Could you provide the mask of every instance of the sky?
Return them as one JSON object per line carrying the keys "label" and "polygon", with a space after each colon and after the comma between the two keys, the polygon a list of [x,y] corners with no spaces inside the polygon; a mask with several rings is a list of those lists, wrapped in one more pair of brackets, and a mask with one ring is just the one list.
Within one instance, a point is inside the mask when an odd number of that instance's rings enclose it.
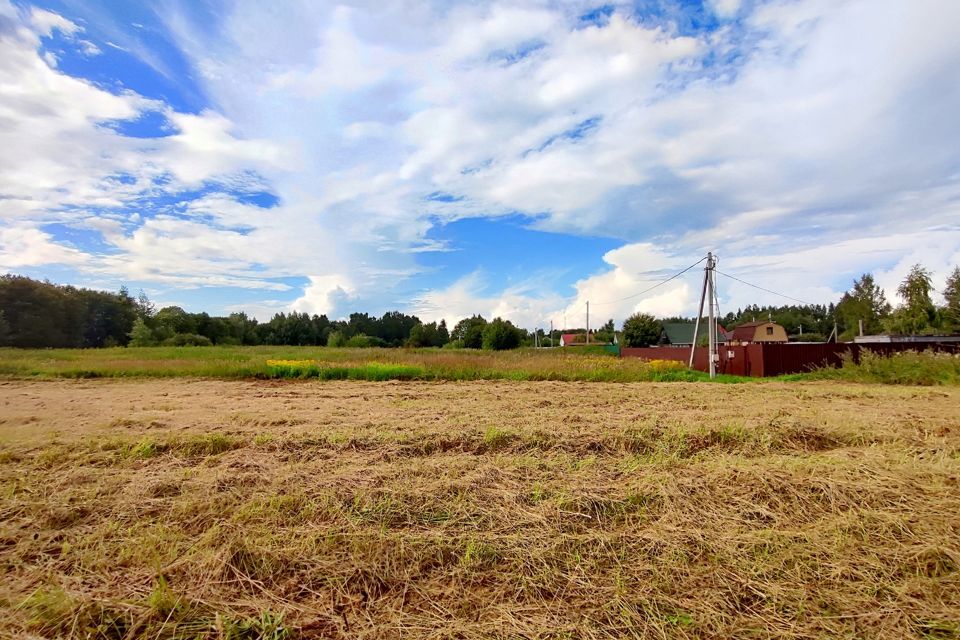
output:
{"label": "sky", "polygon": [[937,289],[960,258],[960,6],[956,0],[638,0],[633,2],[431,1],[81,0],[0,1],[0,271],[93,288],[143,290],[158,304],[218,314],[242,310],[261,319],[290,309],[341,318],[353,311],[414,313],[425,321],[499,315],[527,328],[584,326],[587,300],[593,325],[641,311],[664,316],[695,313],[703,274],[700,265],[651,291],[645,290],[714,252],[721,271],[776,293],[718,275],[720,312],[754,304],[836,301],[858,275],[871,271],[890,297],[914,262],[931,269]]}

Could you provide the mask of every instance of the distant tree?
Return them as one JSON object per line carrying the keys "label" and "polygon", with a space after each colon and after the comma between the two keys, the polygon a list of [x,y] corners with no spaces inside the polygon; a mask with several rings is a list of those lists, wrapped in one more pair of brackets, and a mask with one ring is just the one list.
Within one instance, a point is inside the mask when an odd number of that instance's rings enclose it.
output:
{"label": "distant tree", "polygon": [[376,333],[370,335],[375,335],[391,346],[400,346],[406,342],[413,327],[421,322],[416,316],[409,316],[398,311],[385,312],[382,317],[377,321]]}
{"label": "distant tree", "polygon": [[241,312],[231,313],[226,320],[228,332],[235,344],[252,345],[259,343],[259,337],[257,331],[257,321],[248,317],[245,313]]}
{"label": "distant tree", "polygon": [[482,333],[482,348],[490,350],[505,350],[517,348],[520,344],[521,338],[521,333],[513,324],[498,317],[493,320],[484,327]]}
{"label": "distant tree", "polygon": [[137,316],[146,320],[153,317],[155,315],[156,311],[155,305],[150,300],[145,292],[141,289],[139,292],[136,303],[136,310]]}
{"label": "distant tree", "polygon": [[944,328],[949,331],[954,332],[960,332],[960,266],[956,266],[952,272],[947,277],[943,293],[945,301],[945,305],[943,309]]}
{"label": "distant tree", "polygon": [[623,342],[626,347],[645,347],[655,344],[659,341],[662,331],[662,324],[653,315],[641,313],[636,313],[625,320],[623,326]]}
{"label": "distant tree", "polygon": [[412,328],[406,345],[415,348],[430,346],[426,328],[423,323],[419,323]]}
{"label": "distant tree", "polygon": [[416,324],[410,331],[409,337],[406,344],[411,347],[442,347],[448,340],[445,324],[441,321],[440,326],[435,322],[425,324],[421,323]]}
{"label": "distant tree", "polygon": [[178,306],[169,306],[163,308],[157,312],[154,318],[155,324],[158,328],[162,328],[163,333],[171,335],[179,333],[196,333],[197,324],[194,318],[182,308]]}
{"label": "distant tree", "polygon": [[378,335],[379,329],[378,324],[378,320],[366,313],[350,313],[348,322],[341,330],[348,338],[358,334],[371,335]]}
{"label": "distant tree", "polygon": [[[876,284],[872,275],[868,273],[863,275],[853,283],[852,289],[844,294],[836,308],[836,312],[844,329],[844,335],[848,338],[859,333],[859,322],[863,322],[865,334],[871,335],[882,332],[884,319],[888,317],[891,311],[891,307],[885,296],[885,292]],[[825,327],[820,327],[820,331],[824,332]]]}
{"label": "distant tree", "polygon": [[134,322],[132,329],[129,335],[129,341],[128,346],[135,347],[142,347],[155,346],[157,342],[152,331],[143,318],[138,317]]}
{"label": "distant tree", "polygon": [[904,302],[890,318],[887,327],[892,332],[902,334],[920,334],[933,329],[937,323],[936,309],[932,301],[931,294],[933,289],[931,273],[919,264],[915,264],[896,290],[898,294]]}
{"label": "distant tree", "polygon": [[0,310],[0,346],[7,346],[9,337],[9,325],[6,321],[3,310]]}
{"label": "distant tree", "polygon": [[481,315],[478,315],[463,319],[454,327],[451,337],[461,343],[464,348],[480,349],[483,345],[483,331],[487,324],[486,320]]}

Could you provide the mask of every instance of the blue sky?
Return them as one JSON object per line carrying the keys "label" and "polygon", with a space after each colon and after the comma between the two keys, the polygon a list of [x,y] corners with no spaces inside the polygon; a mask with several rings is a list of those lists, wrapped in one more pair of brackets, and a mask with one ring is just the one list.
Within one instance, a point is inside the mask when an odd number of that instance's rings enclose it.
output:
{"label": "blue sky", "polygon": [[[858,274],[871,270],[890,295],[911,264],[923,262],[940,282],[960,259],[960,88],[960,5],[950,0],[739,0],[606,2],[260,2],[249,0],[126,2],[65,0],[32,2],[0,2],[0,270],[92,287],[143,289],[159,303],[218,313],[244,309],[262,318],[290,308],[338,317],[357,309],[376,313],[396,309],[453,322],[467,314],[502,315],[530,328],[581,316],[589,299],[596,318],[621,320],[637,310],[666,315],[693,312],[700,275],[696,270],[644,296],[633,295],[714,250],[723,270],[800,300],[834,301]],[[720,279],[721,308],[786,301],[730,280]]]}

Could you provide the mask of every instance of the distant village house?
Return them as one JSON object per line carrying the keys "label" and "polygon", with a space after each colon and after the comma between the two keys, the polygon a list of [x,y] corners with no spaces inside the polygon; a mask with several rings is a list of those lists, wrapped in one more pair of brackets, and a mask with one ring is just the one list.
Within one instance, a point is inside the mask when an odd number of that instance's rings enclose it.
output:
{"label": "distant village house", "polygon": [[783,326],[771,321],[749,322],[733,329],[731,333],[729,342],[733,344],[776,343],[788,343],[788,338],[787,333]]}

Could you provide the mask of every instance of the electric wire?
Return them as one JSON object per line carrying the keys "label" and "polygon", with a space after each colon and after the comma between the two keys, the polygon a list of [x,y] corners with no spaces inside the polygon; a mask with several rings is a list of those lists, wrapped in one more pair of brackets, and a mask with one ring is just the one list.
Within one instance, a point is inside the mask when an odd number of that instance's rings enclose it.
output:
{"label": "electric wire", "polygon": [[803,300],[777,292],[746,281],[739,278],[715,269],[715,272],[719,274],[741,283],[765,292],[770,293],[805,305],[814,306],[818,306],[814,303]]}
{"label": "electric wire", "polygon": [[617,303],[632,299],[643,295],[675,279],[689,271],[707,259],[705,255],[701,259],[666,279],[659,281],[654,285],[637,293],[621,298],[613,300],[598,302],[591,302],[591,304],[596,306]]}

